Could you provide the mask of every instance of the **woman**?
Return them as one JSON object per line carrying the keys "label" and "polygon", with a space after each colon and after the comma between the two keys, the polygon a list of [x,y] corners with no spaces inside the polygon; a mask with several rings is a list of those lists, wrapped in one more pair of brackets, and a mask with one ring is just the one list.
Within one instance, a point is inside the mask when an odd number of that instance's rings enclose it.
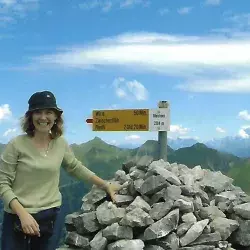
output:
{"label": "woman", "polygon": [[54,250],[48,248],[49,239],[54,236],[53,224],[61,206],[61,195],[59,189],[59,184],[60,166],[64,167],[69,174],[82,181],[88,181],[102,188],[110,195],[111,199],[115,202],[115,192],[119,190],[120,186],[115,186],[101,179],[83,165],[75,157],[67,142],[62,135],[63,133],[62,127],[63,123],[62,114],[63,112],[57,105],[55,96],[49,91],[35,92],[30,98],[28,102],[29,108],[25,115],[22,126],[24,133],[16,137],[9,142],[1,156],[0,163],[0,196],[4,203],[4,216],[2,228],[2,235],[1,250],[22,250],[26,249],[37,250]]}

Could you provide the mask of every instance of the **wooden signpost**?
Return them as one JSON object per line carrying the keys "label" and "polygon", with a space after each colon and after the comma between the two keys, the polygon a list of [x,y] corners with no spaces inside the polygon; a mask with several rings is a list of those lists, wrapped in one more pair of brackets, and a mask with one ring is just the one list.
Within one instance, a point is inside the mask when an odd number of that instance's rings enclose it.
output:
{"label": "wooden signpost", "polygon": [[131,109],[109,110],[92,110],[92,118],[89,118],[85,121],[92,124],[92,130],[95,131],[158,131],[159,153],[159,159],[167,160],[167,133],[170,129],[170,112],[169,105],[167,101],[160,101],[157,109]]}

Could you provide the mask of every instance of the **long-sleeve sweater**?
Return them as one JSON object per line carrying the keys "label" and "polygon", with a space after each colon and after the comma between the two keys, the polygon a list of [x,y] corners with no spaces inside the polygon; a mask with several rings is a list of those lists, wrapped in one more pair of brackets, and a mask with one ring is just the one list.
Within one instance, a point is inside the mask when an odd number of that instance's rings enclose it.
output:
{"label": "long-sleeve sweater", "polygon": [[62,202],[62,197],[59,188],[60,171],[61,165],[71,175],[80,180],[84,181],[88,181],[91,176],[96,175],[87,168],[77,159],[64,137],[62,136],[56,139],[50,141],[47,157],[43,154],[33,145],[30,137],[26,134],[22,134],[11,140],[6,146],[0,158],[0,197],[4,203],[4,211],[11,213],[14,213],[10,207],[10,202],[17,197],[18,200],[29,213],[34,213],[53,207],[60,206]]}

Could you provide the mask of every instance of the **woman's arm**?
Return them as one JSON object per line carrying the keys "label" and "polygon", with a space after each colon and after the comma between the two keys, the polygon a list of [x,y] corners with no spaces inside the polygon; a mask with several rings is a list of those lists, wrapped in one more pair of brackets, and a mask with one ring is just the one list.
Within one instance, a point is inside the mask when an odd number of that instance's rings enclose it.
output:
{"label": "woman's arm", "polygon": [[21,217],[23,214],[27,213],[27,212],[23,206],[22,206],[18,200],[19,199],[14,198],[16,199],[14,199],[10,202],[10,206],[13,212],[19,216],[17,217]]}
{"label": "woman's arm", "polygon": [[0,197],[3,201],[5,206],[11,208],[10,203],[13,199],[17,198],[12,189],[12,184],[15,178],[18,159],[18,152],[16,148],[14,143],[14,139],[8,143],[0,157]]}
{"label": "woman's arm", "polygon": [[115,202],[115,193],[121,188],[120,185],[115,185],[102,179],[99,177],[93,172],[83,165],[75,156],[72,150],[66,141],[66,147],[62,166],[68,173],[78,179],[83,181],[87,181],[94,184],[104,190],[110,195],[111,199]]}

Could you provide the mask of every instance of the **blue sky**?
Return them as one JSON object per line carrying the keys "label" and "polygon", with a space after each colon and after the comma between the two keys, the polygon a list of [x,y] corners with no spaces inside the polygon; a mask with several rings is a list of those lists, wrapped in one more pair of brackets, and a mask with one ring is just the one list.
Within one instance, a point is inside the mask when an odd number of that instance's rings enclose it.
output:
{"label": "blue sky", "polygon": [[5,143],[11,138],[20,133],[18,120],[24,113],[28,106],[27,101],[32,93],[42,90],[50,90],[56,95],[58,104],[64,111],[65,135],[71,144],[85,142],[97,136],[110,143],[118,144],[129,143],[142,143],[148,139],[157,139],[157,132],[93,132],[90,125],[85,124],[86,118],[90,118],[93,109],[156,108],[159,100],[169,100],[171,112],[171,130],[168,134],[169,137],[195,138],[201,141],[228,136],[240,136],[248,139],[247,129],[250,125],[250,104],[249,100],[250,88],[250,0],[177,0],[173,1],[161,0],[109,0],[105,1],[63,0],[58,1],[40,0],[0,0],[0,142]]}

